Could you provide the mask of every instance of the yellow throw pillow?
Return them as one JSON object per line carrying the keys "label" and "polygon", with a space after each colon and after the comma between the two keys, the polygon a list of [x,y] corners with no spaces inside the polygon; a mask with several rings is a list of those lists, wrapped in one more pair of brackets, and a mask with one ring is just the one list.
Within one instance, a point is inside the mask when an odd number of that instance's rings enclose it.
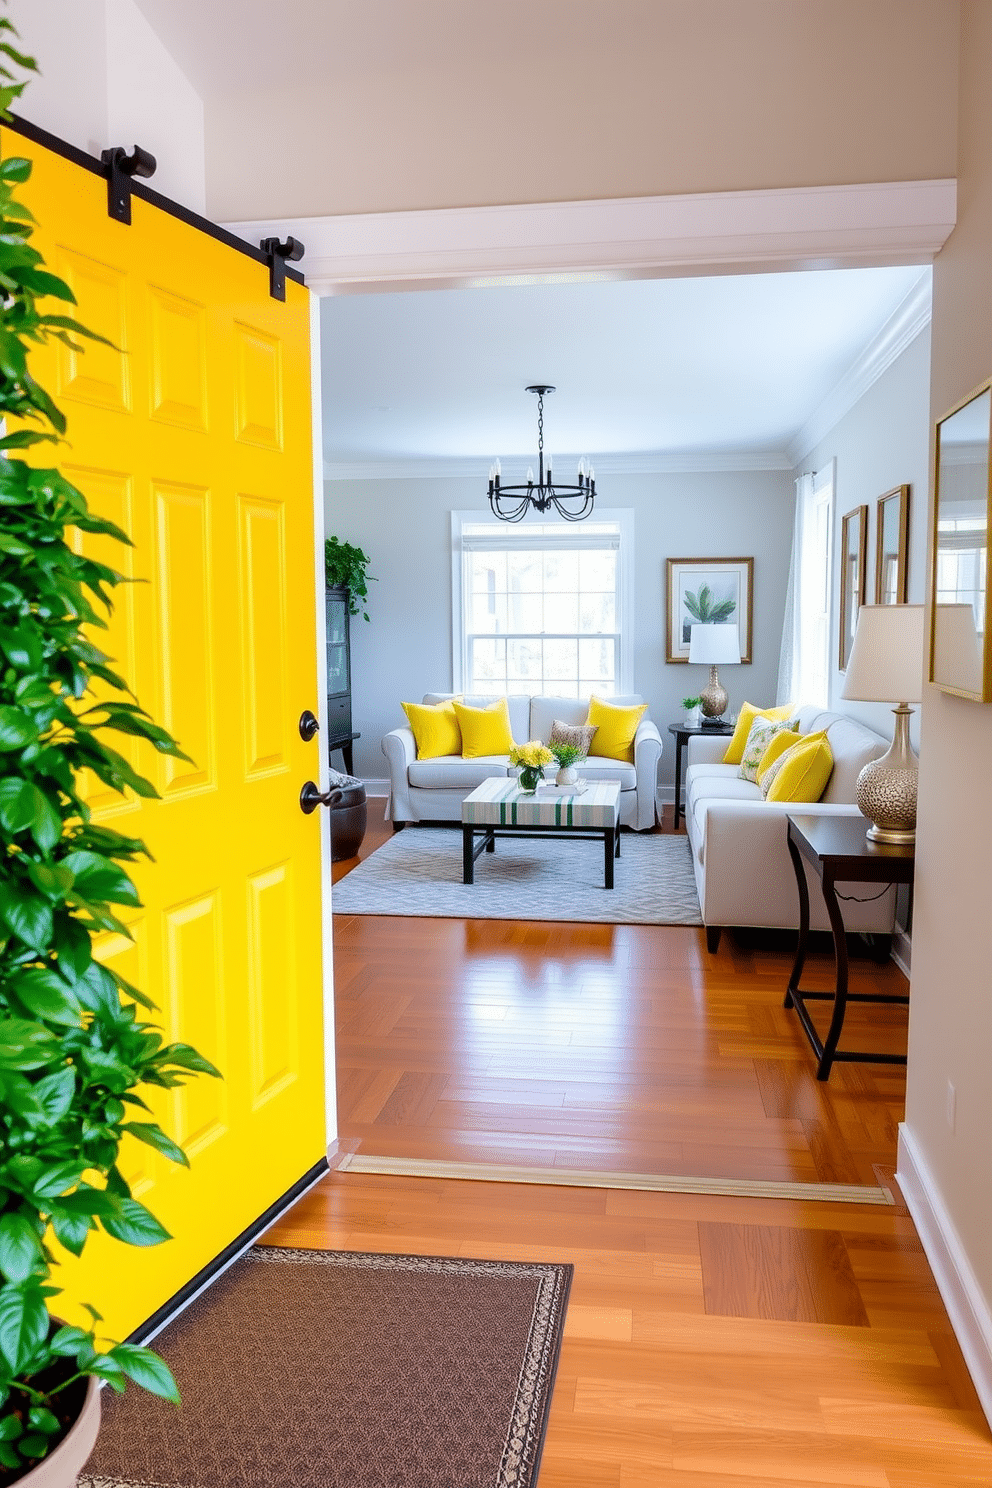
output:
{"label": "yellow throw pillow", "polygon": [[462,746],[460,729],[452,701],[448,700],[436,705],[401,703],[405,712],[416,743],[418,760],[460,754]]}
{"label": "yellow throw pillow", "polygon": [[[774,774],[766,796],[766,800],[807,803],[819,801],[828,782],[833,768],[833,757],[825,732],[805,737],[782,756],[773,768]],[[772,770],[765,776],[767,781]]]}
{"label": "yellow throw pillow", "polygon": [[766,708],[759,708],[745,701],[741,707],[735,728],[722,761],[723,763],[740,765],[752,723],[758,717],[779,721],[790,719],[794,712],[794,705],[788,704],[780,707]]}
{"label": "yellow throw pillow", "polygon": [[461,750],[463,758],[475,758],[492,755],[508,755],[514,744],[510,724],[507,699],[503,697],[494,704],[484,709],[470,707],[456,700],[453,705],[461,732]]}
{"label": "yellow throw pillow", "polygon": [[802,740],[804,736],[795,730],[785,729],[773,735],[758,764],[756,775],[756,782],[760,787],[766,773],[778,758],[794,745]]}
{"label": "yellow throw pillow", "polygon": [[630,763],[634,762],[634,739],[640,721],[647,709],[647,705],[617,706],[592,695],[585,724],[596,729],[589,747],[589,756],[603,757]]}

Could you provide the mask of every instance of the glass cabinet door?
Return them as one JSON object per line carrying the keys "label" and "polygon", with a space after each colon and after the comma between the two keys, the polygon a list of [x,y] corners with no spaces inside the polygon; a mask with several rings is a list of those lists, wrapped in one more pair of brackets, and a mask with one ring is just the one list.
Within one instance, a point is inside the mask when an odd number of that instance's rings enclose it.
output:
{"label": "glass cabinet door", "polygon": [[347,602],[344,592],[328,591],[326,595],[327,667],[327,692],[329,696],[350,691]]}

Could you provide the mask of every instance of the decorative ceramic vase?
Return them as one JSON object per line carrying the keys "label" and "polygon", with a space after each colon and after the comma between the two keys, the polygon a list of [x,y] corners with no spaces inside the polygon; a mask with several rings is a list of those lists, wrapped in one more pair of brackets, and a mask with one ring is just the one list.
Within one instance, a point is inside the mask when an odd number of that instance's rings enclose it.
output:
{"label": "decorative ceramic vase", "polygon": [[700,710],[698,706],[694,708],[686,710],[684,714],[684,726],[688,728],[695,728],[699,727],[700,721]]}
{"label": "decorative ceramic vase", "polygon": [[557,773],[555,782],[558,787],[571,787],[577,785],[579,777],[577,769],[575,765],[561,766]]}
{"label": "decorative ceramic vase", "polygon": [[519,789],[526,794],[535,794],[539,781],[544,778],[543,768],[539,766],[522,766],[519,770],[518,781]]}

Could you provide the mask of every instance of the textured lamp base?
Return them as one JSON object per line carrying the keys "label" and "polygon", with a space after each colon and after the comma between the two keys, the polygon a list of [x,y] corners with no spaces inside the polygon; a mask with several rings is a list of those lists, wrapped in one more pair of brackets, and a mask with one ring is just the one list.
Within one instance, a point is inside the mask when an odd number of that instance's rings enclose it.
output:
{"label": "textured lamp base", "polygon": [[704,719],[711,719],[715,720],[721,718],[728,706],[729,698],[727,691],[719,682],[716,665],[711,665],[708,686],[702,690],[700,697],[700,708]]}
{"label": "textured lamp base", "polygon": [[911,710],[904,704],[895,710],[896,726],[892,746],[885,756],[866,765],[859,775],[856,787],[856,801],[860,811],[873,823],[866,835],[872,841],[897,845],[913,845],[916,833],[918,765],[909,741],[908,722]]}

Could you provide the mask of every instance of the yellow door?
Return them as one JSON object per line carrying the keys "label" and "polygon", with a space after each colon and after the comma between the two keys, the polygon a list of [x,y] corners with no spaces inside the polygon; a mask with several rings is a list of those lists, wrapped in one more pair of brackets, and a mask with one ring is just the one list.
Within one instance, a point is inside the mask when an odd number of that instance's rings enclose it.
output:
{"label": "yellow door", "polygon": [[23,196],[41,224],[34,243],[77,294],[79,319],[116,345],[38,352],[31,366],[68,417],[68,440],[55,458],[96,509],[132,534],[132,551],[101,539],[99,555],[141,582],[120,587],[109,640],[101,639],[149,712],[176,736],[193,763],[164,759],[140,743],[129,757],[159,787],[162,801],[120,800],[95,782],[89,798],[96,818],[144,839],[155,859],[134,873],[144,904],[129,923],[135,940],[107,937],[99,953],[156,1000],[167,1037],[191,1043],[221,1069],[224,1082],[202,1078],[151,1103],[163,1125],[188,1151],[191,1169],[177,1168],[128,1136],[121,1165],[134,1190],[176,1238],[156,1248],[136,1250],[98,1233],[80,1260],[64,1259],[59,1310],[74,1317],[84,1300],[100,1309],[110,1336],[123,1337],[152,1313],[325,1155],[320,840],[324,812],[305,817],[297,805],[301,783],[318,775],[318,740],[302,741],[297,719],[317,702],[309,292],[289,281],[285,303],[271,298],[266,267],[168,212],[135,198],[130,227],[108,217],[105,180],[5,128],[2,154],[28,154],[35,166]]}

